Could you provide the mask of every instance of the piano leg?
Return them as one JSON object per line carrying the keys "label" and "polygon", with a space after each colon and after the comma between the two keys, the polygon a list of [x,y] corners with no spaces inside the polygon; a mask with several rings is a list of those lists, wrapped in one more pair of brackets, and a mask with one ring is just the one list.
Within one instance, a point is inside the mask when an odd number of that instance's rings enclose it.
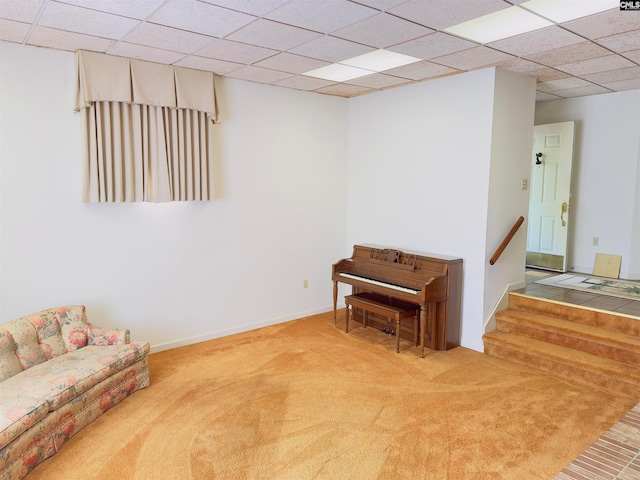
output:
{"label": "piano leg", "polygon": [[[338,282],[334,281],[333,288],[333,302],[334,316],[333,325],[336,325],[337,315],[337,304],[338,286]],[[347,309],[348,311],[348,307],[347,305]]]}

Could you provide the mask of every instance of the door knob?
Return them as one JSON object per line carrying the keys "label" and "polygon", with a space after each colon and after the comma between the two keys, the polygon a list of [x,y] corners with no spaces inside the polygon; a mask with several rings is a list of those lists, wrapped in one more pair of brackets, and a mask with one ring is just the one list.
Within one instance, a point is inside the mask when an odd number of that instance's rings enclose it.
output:
{"label": "door knob", "polygon": [[568,212],[568,206],[567,202],[563,202],[561,206],[561,223],[563,227],[566,226],[566,222],[564,218],[563,219],[564,214]]}

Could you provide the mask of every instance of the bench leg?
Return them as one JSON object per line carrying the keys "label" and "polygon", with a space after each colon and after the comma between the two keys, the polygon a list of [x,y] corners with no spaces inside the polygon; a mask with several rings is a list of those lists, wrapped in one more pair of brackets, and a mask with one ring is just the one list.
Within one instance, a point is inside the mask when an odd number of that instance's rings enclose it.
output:
{"label": "bench leg", "polygon": [[362,309],[363,321],[363,327],[366,328],[367,328],[367,313],[365,309]]}
{"label": "bench leg", "polygon": [[395,332],[396,340],[396,353],[399,353],[400,345],[400,320],[398,319],[396,319],[396,328]]}
{"label": "bench leg", "polygon": [[346,305],[345,322],[345,332],[348,333],[349,329],[349,323],[350,309],[351,309],[350,305]]}

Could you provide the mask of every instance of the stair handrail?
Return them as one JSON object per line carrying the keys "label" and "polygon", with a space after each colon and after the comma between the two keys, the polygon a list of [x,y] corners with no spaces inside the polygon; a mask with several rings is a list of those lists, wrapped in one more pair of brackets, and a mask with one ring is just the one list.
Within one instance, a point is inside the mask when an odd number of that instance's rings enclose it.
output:
{"label": "stair handrail", "polygon": [[490,265],[494,265],[495,263],[506,248],[509,243],[515,235],[517,231],[524,221],[524,217],[520,216],[515,223],[502,242],[496,250],[493,255],[489,261]]}

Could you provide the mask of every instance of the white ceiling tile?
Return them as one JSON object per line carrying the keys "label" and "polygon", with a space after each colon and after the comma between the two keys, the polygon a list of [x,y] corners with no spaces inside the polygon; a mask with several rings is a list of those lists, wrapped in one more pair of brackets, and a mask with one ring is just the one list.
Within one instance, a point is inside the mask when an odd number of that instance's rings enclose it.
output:
{"label": "white ceiling tile", "polygon": [[24,40],[31,27],[31,25],[27,23],[18,22],[4,19],[0,19],[0,40],[8,41],[13,42],[22,43]]}
{"label": "white ceiling tile", "polygon": [[298,47],[291,49],[289,52],[330,62],[338,62],[350,58],[374,51],[375,48],[366,46],[329,36],[322,36]]}
{"label": "white ceiling tile", "polygon": [[356,0],[361,4],[365,5],[381,10],[385,11],[393,7],[405,2],[407,0]]}
{"label": "white ceiling tile", "polygon": [[555,68],[573,75],[580,76],[587,74],[626,68],[634,66],[635,64],[629,60],[617,55],[608,55],[608,56],[591,59],[564,65],[555,66]]}
{"label": "white ceiling tile", "polygon": [[561,24],[562,27],[567,29],[592,40],[631,31],[640,28],[640,16],[637,11],[629,11],[612,10]]}
{"label": "white ceiling tile", "polygon": [[324,33],[329,33],[374,15],[379,11],[345,0],[292,0],[264,17],[268,19]]}
{"label": "white ceiling tile", "polygon": [[433,32],[433,30],[393,16],[385,13],[380,13],[376,15],[337,31],[332,34],[333,35],[348,40],[381,48],[386,48]]}
{"label": "white ceiling tile", "polygon": [[282,80],[291,76],[289,73],[283,72],[252,66],[245,66],[226,75],[233,78],[262,83],[273,83]]}
{"label": "white ceiling tile", "polygon": [[145,46],[122,42],[118,42],[106,52],[113,55],[114,55],[146,60],[161,63],[172,64],[184,57],[184,54]]}
{"label": "white ceiling tile", "polygon": [[640,66],[634,66],[632,67],[616,70],[605,71],[592,74],[584,75],[583,78],[591,82],[602,85],[613,82],[631,80],[640,78]]}
{"label": "white ceiling tile", "polygon": [[376,89],[380,89],[411,83],[414,81],[408,79],[386,75],[382,73],[373,74],[347,81],[348,84],[372,88]]}
{"label": "white ceiling tile", "polygon": [[585,40],[579,36],[555,26],[552,26],[532,32],[489,43],[488,46],[518,56],[528,56],[537,53],[583,42]]}
{"label": "white ceiling tile", "polygon": [[565,98],[569,98],[607,93],[611,93],[611,90],[601,86],[595,85],[586,85],[586,86],[567,89],[565,90],[558,90],[551,93]]}
{"label": "white ceiling tile", "polygon": [[636,50],[624,52],[624,56],[638,64],[640,64],[640,49],[639,49],[637,50]]}
{"label": "white ceiling tile", "polygon": [[556,91],[588,86],[593,85],[585,80],[573,77],[563,78],[565,79],[554,80],[543,82],[538,83],[536,88],[541,91],[548,92],[552,92]]}
{"label": "white ceiling tile", "polygon": [[414,80],[421,80],[459,73],[462,73],[460,71],[452,68],[425,61],[421,61],[412,64],[385,71],[386,74]]}
{"label": "white ceiling tile", "polygon": [[191,55],[180,60],[174,63],[174,65],[186,67],[201,70],[213,72],[220,75],[224,75],[245,66],[242,64]]}
{"label": "white ceiling tile", "polygon": [[140,21],[76,6],[54,2],[49,2],[46,7],[38,23],[41,26],[101,37],[115,39],[120,39],[141,22]]}
{"label": "white ceiling tile", "polygon": [[418,23],[431,28],[441,30],[475,18],[484,15],[512,6],[510,4],[501,0],[464,1],[466,2],[446,0],[410,0],[390,9],[389,13]]}
{"label": "white ceiling tile", "polygon": [[69,51],[73,51],[80,49],[101,52],[106,52],[109,48],[115,44],[116,40],[102,38],[78,33],[65,31],[38,26],[33,30],[28,39],[27,44]]}
{"label": "white ceiling tile", "polygon": [[620,91],[640,89],[640,79],[628,79],[630,80],[625,80],[608,83],[602,85],[605,87],[610,89],[614,91]]}
{"label": "white ceiling tile", "polygon": [[313,90],[334,84],[334,82],[316,78],[300,75],[296,75],[283,80],[272,83],[274,85],[308,91]]}
{"label": "white ceiling tile", "polygon": [[536,92],[536,102],[540,102],[547,101],[562,99],[563,98],[549,93],[543,92]]}
{"label": "white ceiling tile", "polygon": [[114,14],[139,19],[145,19],[162,5],[167,0],[146,0],[142,1],[122,0],[55,0],[61,3],[65,3]]}
{"label": "white ceiling tile", "polygon": [[624,33],[601,38],[597,40],[598,43],[614,51],[619,52],[633,51],[640,49],[640,29]]}
{"label": "white ceiling tile", "polygon": [[558,80],[567,78],[571,78],[569,74],[554,69],[549,67],[542,67],[538,69],[519,72],[525,75],[535,77],[538,82],[546,82],[554,80]]}
{"label": "white ceiling tile", "polygon": [[262,46],[279,50],[288,50],[298,46],[320,36],[318,33],[292,26],[286,25],[268,20],[260,19],[229,35],[227,39],[249,44]]}
{"label": "white ceiling tile", "polygon": [[432,59],[432,62],[462,70],[472,70],[484,67],[492,66],[511,59],[510,55],[485,47],[478,47],[439,57]]}
{"label": "white ceiling tile", "polygon": [[501,63],[497,65],[499,66],[513,72],[521,73],[538,70],[546,67],[535,62],[520,58],[514,57]]}
{"label": "white ceiling tile", "polygon": [[211,4],[231,9],[237,11],[257,16],[263,16],[290,1],[291,0],[200,0],[200,1]]}
{"label": "white ceiling tile", "polygon": [[27,1],[23,0],[0,0],[0,18],[27,23],[31,23],[35,20],[44,0],[31,0]]}
{"label": "white ceiling tile", "polygon": [[389,48],[389,50],[427,60],[449,54],[469,49],[478,47],[477,43],[471,42],[445,33],[437,32]]}
{"label": "white ceiling tile", "polygon": [[331,64],[327,62],[284,52],[255,63],[254,65],[275,70],[299,74]]}
{"label": "white ceiling tile", "polygon": [[235,42],[228,40],[217,40],[208,46],[197,52],[197,55],[212,58],[246,64],[251,64],[277,54],[278,50],[269,49],[243,43]]}
{"label": "white ceiling tile", "polygon": [[558,65],[586,60],[603,56],[610,55],[610,51],[600,46],[590,42],[585,41],[583,42],[538,53],[526,56],[526,58],[535,62],[545,65],[553,67]]}
{"label": "white ceiling tile", "polygon": [[344,84],[336,84],[316,89],[313,91],[320,93],[337,96],[348,98],[353,97],[367,93],[369,93],[376,90],[370,88],[352,85]]}
{"label": "white ceiling tile", "polygon": [[156,24],[148,23],[143,23],[137,27],[130,33],[124,37],[123,41],[136,44],[149,46],[184,53],[193,53],[216,40],[212,37]]}
{"label": "white ceiling tile", "polygon": [[196,0],[172,0],[150,17],[148,21],[185,30],[218,37],[222,37],[255,20],[256,17],[216,6]]}

